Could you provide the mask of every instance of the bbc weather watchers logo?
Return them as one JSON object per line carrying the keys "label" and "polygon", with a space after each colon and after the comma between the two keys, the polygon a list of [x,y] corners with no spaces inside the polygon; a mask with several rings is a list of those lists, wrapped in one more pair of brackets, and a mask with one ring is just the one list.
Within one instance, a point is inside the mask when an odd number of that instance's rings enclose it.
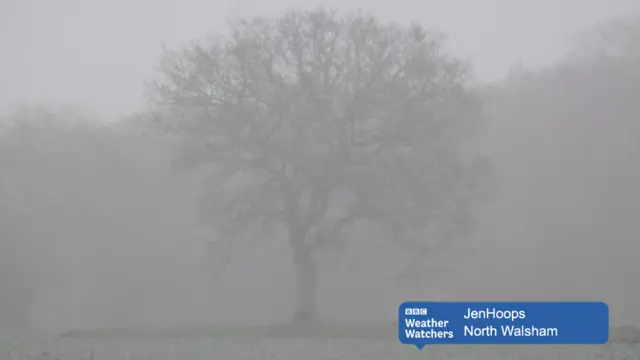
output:
{"label": "bbc weather watchers logo", "polygon": [[413,345],[420,349],[428,345],[443,344],[574,344],[604,344],[608,342],[609,334],[609,308],[604,302],[429,302],[411,301],[402,303],[398,310],[398,338],[401,343]]}
{"label": "bbc weather watchers logo", "polygon": [[418,315],[427,315],[428,313],[428,309],[426,308],[406,308],[405,311],[405,316]]}

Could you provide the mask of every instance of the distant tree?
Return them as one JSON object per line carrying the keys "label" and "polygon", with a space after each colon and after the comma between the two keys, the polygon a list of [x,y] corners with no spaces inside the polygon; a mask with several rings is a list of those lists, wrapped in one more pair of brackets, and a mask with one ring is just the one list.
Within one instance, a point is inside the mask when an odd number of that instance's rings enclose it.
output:
{"label": "distant tree", "polygon": [[635,15],[616,19],[601,23],[600,25],[591,27],[577,34],[574,38],[573,51],[573,55],[579,58],[592,60],[606,58],[629,58],[637,60],[640,58],[640,15]]}
{"label": "distant tree", "polygon": [[[103,326],[126,327],[141,320],[143,306],[151,307],[144,295],[152,291],[171,291],[171,287],[157,274],[160,262],[162,271],[175,271],[175,266],[160,258],[164,244],[175,239],[198,239],[199,235],[190,224],[194,213],[189,187],[172,174],[168,161],[171,148],[160,139],[148,137],[145,130],[126,122],[100,124],[95,118],[75,109],[48,107],[25,107],[11,115],[0,130],[0,328],[7,326],[12,330],[26,326],[83,326],[83,322],[99,321]],[[93,313],[76,312],[74,317],[55,316],[65,310],[46,306],[93,307],[100,310]],[[29,312],[52,313],[46,319],[29,319]],[[155,276],[142,276],[151,273]]]}
{"label": "distant tree", "polygon": [[[522,222],[538,224],[526,233],[532,239],[554,237],[566,242],[551,246],[541,242],[539,255],[562,260],[537,262],[541,266],[535,270],[543,285],[566,283],[555,290],[553,296],[557,298],[598,297],[608,301],[612,308],[630,310],[624,321],[635,321],[631,309],[635,309],[640,295],[637,287],[629,286],[638,270],[638,246],[640,199],[637,185],[640,181],[640,144],[640,103],[637,98],[640,93],[640,17],[612,21],[580,33],[581,42],[575,43],[574,54],[555,66],[527,71],[525,76],[514,76],[498,86],[489,103],[490,114],[501,134],[510,133],[512,143],[519,146],[519,157],[505,152],[504,160],[495,158],[496,164],[503,160],[513,175],[536,180],[530,184],[513,182],[512,196],[507,201],[530,209]],[[597,258],[577,257],[575,250],[582,245],[599,249]],[[572,263],[572,271],[567,271],[567,261]],[[496,140],[495,147],[505,147]],[[516,175],[512,168],[517,168],[521,173]]]}
{"label": "distant tree", "polygon": [[152,89],[157,97],[160,123],[185,136],[183,159],[190,166],[208,168],[209,220],[228,242],[255,226],[264,228],[278,224],[286,230],[297,277],[298,302],[293,321],[307,323],[317,320],[316,293],[318,271],[314,254],[318,248],[345,245],[347,228],[358,225],[378,226],[388,238],[416,256],[407,271],[420,277],[424,266],[471,230],[470,207],[482,186],[488,168],[466,149],[481,116],[480,104],[467,86],[468,66],[442,51],[443,36],[414,25],[385,24],[372,17],[358,13],[341,17],[324,8],[306,12],[293,11],[276,20],[256,18],[232,24],[230,37],[217,39],[206,45],[195,44],[177,51],[165,51],[160,79]]}
{"label": "distant tree", "polygon": [[[25,106],[10,114],[2,124],[0,131],[0,326],[7,326],[11,331],[22,330],[35,325],[30,318],[33,302],[43,288],[59,281],[60,267],[52,265],[56,262],[46,249],[64,246],[59,240],[60,231],[68,230],[73,221],[78,221],[80,217],[73,217],[69,204],[80,201],[68,195],[70,187],[78,190],[79,178],[74,178],[78,171],[83,171],[76,159],[87,155],[87,151],[77,151],[78,140],[91,133],[86,124],[84,115],[72,108],[57,108],[46,106]],[[67,231],[66,236],[72,235]]]}
{"label": "distant tree", "polygon": [[[11,198],[13,196],[11,180],[6,176],[0,176],[0,332],[24,330],[30,326],[28,313],[32,298],[33,279],[30,275],[29,266],[24,253],[24,245],[21,241],[22,237],[19,214]],[[0,173],[7,174],[9,165],[0,161]]]}

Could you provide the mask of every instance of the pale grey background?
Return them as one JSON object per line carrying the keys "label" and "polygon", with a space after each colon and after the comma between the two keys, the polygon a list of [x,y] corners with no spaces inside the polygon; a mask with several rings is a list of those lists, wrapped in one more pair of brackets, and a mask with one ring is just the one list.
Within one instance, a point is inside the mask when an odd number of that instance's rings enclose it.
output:
{"label": "pale grey background", "polygon": [[242,16],[278,14],[293,7],[331,6],[346,10],[361,8],[370,11],[384,19],[406,22],[412,20],[447,31],[450,35],[450,46],[457,54],[474,59],[479,79],[494,79],[502,77],[509,67],[521,61],[524,66],[536,66],[550,63],[563,54],[567,38],[576,31],[601,20],[640,10],[640,2],[633,0],[405,0],[384,1],[352,0],[305,1],[217,0],[112,0],[108,1],[86,0],[1,0],[0,5],[0,41],[2,52],[0,59],[0,109],[5,110],[17,101],[59,101],[83,104],[106,116],[124,114],[140,105],[143,80],[151,74],[163,44],[174,45],[201,38],[212,31],[224,31],[227,20]]}

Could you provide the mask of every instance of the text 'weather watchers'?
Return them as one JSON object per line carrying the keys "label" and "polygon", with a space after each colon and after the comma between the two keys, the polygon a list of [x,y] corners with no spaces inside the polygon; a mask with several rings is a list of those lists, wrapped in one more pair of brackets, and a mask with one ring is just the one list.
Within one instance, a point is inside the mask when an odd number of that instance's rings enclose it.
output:
{"label": "text 'weather watchers'", "polygon": [[433,302],[405,302],[399,308],[398,336],[402,343],[415,345],[420,348],[430,344],[601,344],[608,342],[609,311],[608,306],[601,302],[501,302],[497,303]]}

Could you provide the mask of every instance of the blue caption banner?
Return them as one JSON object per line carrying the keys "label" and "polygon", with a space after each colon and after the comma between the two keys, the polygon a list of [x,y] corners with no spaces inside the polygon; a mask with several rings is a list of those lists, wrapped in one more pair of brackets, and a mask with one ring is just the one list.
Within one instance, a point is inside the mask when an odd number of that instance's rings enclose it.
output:
{"label": "blue caption banner", "polygon": [[416,345],[421,350],[425,345],[446,344],[606,344],[609,336],[609,308],[604,302],[404,302],[399,309],[399,340],[404,344]]}

